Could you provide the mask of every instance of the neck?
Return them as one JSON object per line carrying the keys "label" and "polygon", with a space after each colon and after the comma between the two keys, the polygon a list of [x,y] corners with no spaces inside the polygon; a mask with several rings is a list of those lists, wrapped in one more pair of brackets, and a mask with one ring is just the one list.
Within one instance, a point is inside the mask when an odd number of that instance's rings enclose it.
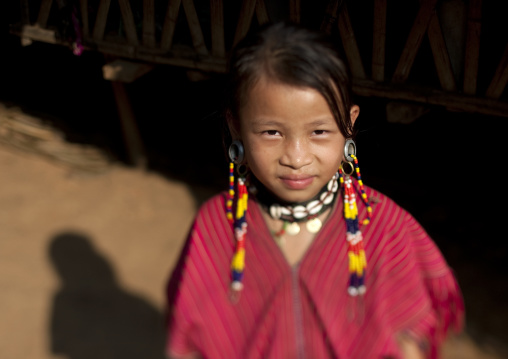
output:
{"label": "neck", "polygon": [[284,201],[279,198],[266,189],[257,179],[253,178],[252,182],[255,188],[254,193],[255,198],[264,210],[274,219],[281,219],[289,223],[300,222],[306,222],[317,217],[328,209],[332,207],[334,202],[339,185],[338,180],[338,173],[332,177],[332,179],[312,198],[303,202],[290,202]]}

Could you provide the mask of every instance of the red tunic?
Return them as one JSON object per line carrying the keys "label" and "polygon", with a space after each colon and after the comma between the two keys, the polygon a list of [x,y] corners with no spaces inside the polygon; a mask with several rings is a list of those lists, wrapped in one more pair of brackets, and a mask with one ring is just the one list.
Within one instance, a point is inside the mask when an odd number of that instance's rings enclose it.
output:
{"label": "red tunic", "polygon": [[[363,297],[350,297],[347,292],[349,278],[345,221],[342,217],[342,207],[340,203],[318,233],[310,247],[298,264],[291,267],[272,237],[257,204],[251,199],[248,207],[244,288],[236,305],[229,297],[230,263],[234,249],[234,238],[232,228],[225,215],[224,195],[217,195],[205,203],[198,212],[180,260],[174,271],[168,287],[168,302],[169,308],[167,354],[176,357],[198,352],[203,358],[352,358],[400,358],[396,334],[407,333],[427,347],[430,357],[437,357],[439,346],[451,324],[457,330],[462,329],[463,303],[461,294],[455,279],[438,249],[414,218],[390,199],[366,186],[368,197],[374,200],[372,222],[362,229],[367,260],[366,293]],[[360,219],[365,218],[365,208],[359,204]]]}

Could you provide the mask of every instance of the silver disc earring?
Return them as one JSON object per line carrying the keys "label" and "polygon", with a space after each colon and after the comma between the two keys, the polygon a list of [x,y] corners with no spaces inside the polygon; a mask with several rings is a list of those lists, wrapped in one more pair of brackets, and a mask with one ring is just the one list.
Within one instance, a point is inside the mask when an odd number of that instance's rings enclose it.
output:
{"label": "silver disc earring", "polygon": [[346,160],[346,161],[351,162],[354,160],[352,156],[351,158],[351,155],[356,156],[356,146],[355,142],[351,139],[347,139],[345,143],[344,150],[344,156]]}
{"label": "silver disc earring", "polygon": [[238,140],[233,140],[233,141],[229,147],[228,152],[230,160],[234,163],[238,165],[238,164],[242,164],[244,160],[244,148],[242,142]]}

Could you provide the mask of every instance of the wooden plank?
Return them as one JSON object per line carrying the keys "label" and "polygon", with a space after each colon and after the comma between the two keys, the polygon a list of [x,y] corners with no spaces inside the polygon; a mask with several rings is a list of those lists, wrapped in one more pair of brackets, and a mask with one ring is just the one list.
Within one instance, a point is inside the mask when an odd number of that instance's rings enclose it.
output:
{"label": "wooden plank", "polygon": [[155,67],[151,64],[134,62],[121,59],[117,59],[102,66],[103,78],[110,81],[119,81],[125,83],[131,83],[145,74],[152,70]]}
{"label": "wooden plank", "polygon": [[126,37],[129,44],[136,46],[139,44],[136,28],[129,0],[118,0],[126,34]]}
{"label": "wooden plank", "polygon": [[143,45],[150,48],[154,48],[156,43],[155,36],[155,15],[154,0],[143,0],[143,8],[142,41]]}
{"label": "wooden plank", "polygon": [[427,32],[438,76],[442,89],[446,91],[457,91],[457,88],[450,59],[437,14],[435,12],[430,21]]}
{"label": "wooden plank", "polygon": [[332,29],[337,21],[338,12],[339,6],[339,0],[329,0],[327,7],[325,11],[325,14],[320,27],[320,30],[328,34],[330,34]]}
{"label": "wooden plank", "polygon": [[235,33],[233,43],[234,47],[241,39],[245,37],[250,27],[252,20],[253,15],[256,7],[256,0],[243,0],[241,8]]}
{"label": "wooden plank", "polygon": [[224,57],[225,55],[224,13],[223,4],[223,0],[211,0],[210,3],[211,28],[211,32],[212,54],[215,56]]}
{"label": "wooden plank", "polygon": [[181,0],[170,0],[167,9],[163,27],[162,31],[161,42],[161,49],[166,52],[170,50],[172,44],[176,23],[181,2]]}
{"label": "wooden plank", "polygon": [[427,29],[431,18],[435,11],[436,0],[423,1],[416,17],[395,71],[392,80],[395,83],[402,83],[406,81],[409,75],[410,70]]}
{"label": "wooden plank", "polygon": [[467,94],[475,94],[477,90],[478,64],[480,49],[481,21],[481,14],[482,0],[469,0],[468,10],[467,31],[465,56],[464,71],[464,78],[463,91]]}
{"label": "wooden plank", "polygon": [[39,27],[44,28],[47,26],[47,23],[51,9],[51,8],[53,1],[51,0],[42,0],[38,15],[38,17],[36,23]]}
{"label": "wooden plank", "polygon": [[508,44],[505,48],[504,53],[500,62],[497,68],[494,76],[486,92],[486,96],[490,98],[497,99],[501,96],[507,84],[508,80]]}
{"label": "wooden plank", "polygon": [[269,18],[266,6],[264,2],[264,0],[257,0],[256,3],[255,12],[256,10],[256,16],[260,25],[264,24],[269,22]]}
{"label": "wooden plank", "polygon": [[437,106],[442,106],[454,111],[462,111],[470,113],[478,113],[493,116],[508,117],[508,103],[488,98],[483,98],[476,96],[472,96],[432,89],[414,88],[404,85],[380,83],[368,80],[361,80],[353,79],[353,91],[356,95],[366,97],[377,97],[404,101],[410,101]]}
{"label": "wooden plank", "polygon": [[193,0],[182,0],[184,10],[187,20],[190,31],[191,36],[193,45],[196,50],[198,54],[207,55],[208,51],[205,43],[204,38],[200,24],[194,4]]}
{"label": "wooden plank", "polygon": [[298,23],[300,23],[301,13],[301,7],[300,0],[289,0],[289,9],[290,15],[289,17],[291,22]]}
{"label": "wooden plank", "polygon": [[385,53],[386,31],[386,18],[387,0],[375,0],[374,3],[373,37],[372,71],[372,77],[375,81],[384,82],[385,62]]}
{"label": "wooden plank", "polygon": [[350,20],[348,11],[346,3],[344,2],[340,11],[339,16],[338,25],[340,34],[345,51],[351,73],[353,77],[357,78],[362,79],[366,78],[366,74],[363,65],[354,33]]}
{"label": "wooden plank", "polygon": [[93,31],[93,39],[96,41],[101,41],[104,37],[105,28],[111,0],[100,0],[99,6],[97,11],[97,15]]}
{"label": "wooden plank", "polygon": [[89,19],[88,8],[88,0],[80,0],[80,4],[81,22],[83,37],[84,39],[88,39],[90,35]]}
{"label": "wooden plank", "polygon": [[19,35],[24,41],[27,46],[32,40],[54,44],[58,44],[55,31],[41,28],[35,25],[24,25],[21,30],[21,32]]}

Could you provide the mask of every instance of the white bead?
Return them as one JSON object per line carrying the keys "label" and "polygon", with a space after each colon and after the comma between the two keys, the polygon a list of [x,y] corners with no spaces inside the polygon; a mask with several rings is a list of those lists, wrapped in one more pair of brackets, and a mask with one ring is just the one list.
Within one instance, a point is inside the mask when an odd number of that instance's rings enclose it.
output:
{"label": "white bead", "polygon": [[237,281],[233,281],[231,284],[231,288],[236,291],[241,291],[243,288],[243,284],[241,282]]}
{"label": "white bead", "polygon": [[348,286],[348,291],[349,295],[353,296],[357,296],[358,295],[358,291],[357,288],[350,286],[349,288]]}
{"label": "white bead", "polygon": [[365,294],[366,290],[366,287],[363,285],[361,285],[358,289],[358,293],[361,295]]}

